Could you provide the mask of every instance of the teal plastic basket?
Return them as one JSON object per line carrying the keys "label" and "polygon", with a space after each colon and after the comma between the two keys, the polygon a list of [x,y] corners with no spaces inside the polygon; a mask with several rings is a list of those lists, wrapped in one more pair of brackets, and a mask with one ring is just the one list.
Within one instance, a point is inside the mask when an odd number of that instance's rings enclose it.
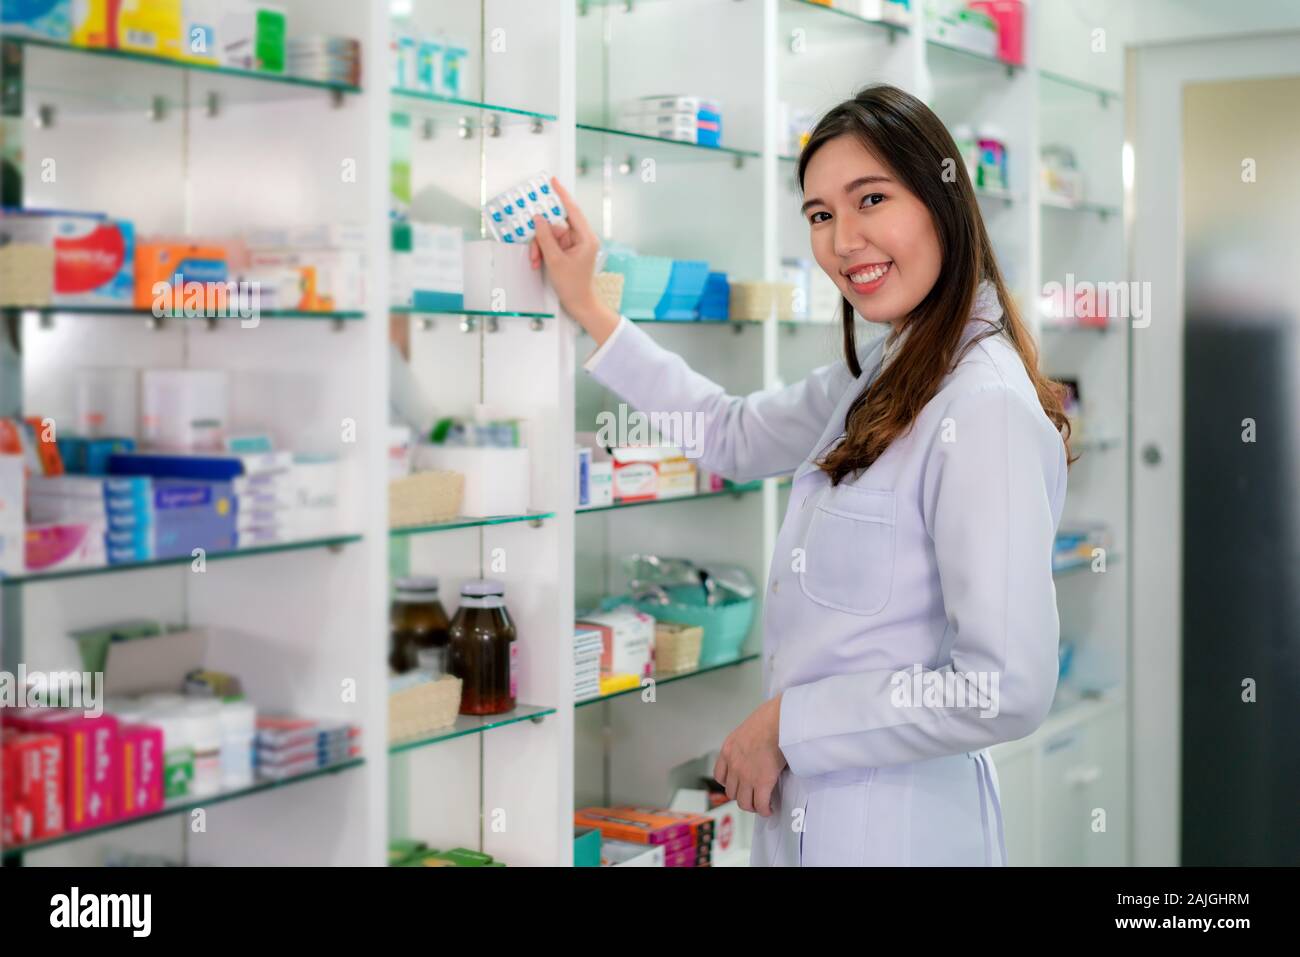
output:
{"label": "teal plastic basket", "polygon": [[704,631],[699,665],[707,666],[725,663],[738,657],[752,626],[755,610],[755,599],[734,599],[711,606],[707,605],[703,588],[690,585],[668,587],[669,604],[661,604],[651,601],[636,602],[627,597],[605,599],[601,607],[607,610],[620,605],[629,604],[658,620],[672,621],[701,627]]}

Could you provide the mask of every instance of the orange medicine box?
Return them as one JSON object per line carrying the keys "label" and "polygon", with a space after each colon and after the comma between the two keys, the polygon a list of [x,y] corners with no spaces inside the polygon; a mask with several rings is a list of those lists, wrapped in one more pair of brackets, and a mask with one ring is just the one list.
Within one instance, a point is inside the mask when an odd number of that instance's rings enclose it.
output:
{"label": "orange medicine box", "polygon": [[[215,244],[198,244],[165,240],[161,241],[140,241],[137,245],[135,268],[135,307],[143,309],[151,309],[160,314],[185,312],[187,306],[198,305],[206,312],[236,312],[239,303],[229,302],[234,290],[226,285],[229,278],[229,259],[226,247]],[[202,284],[201,288],[193,287],[194,283]]]}

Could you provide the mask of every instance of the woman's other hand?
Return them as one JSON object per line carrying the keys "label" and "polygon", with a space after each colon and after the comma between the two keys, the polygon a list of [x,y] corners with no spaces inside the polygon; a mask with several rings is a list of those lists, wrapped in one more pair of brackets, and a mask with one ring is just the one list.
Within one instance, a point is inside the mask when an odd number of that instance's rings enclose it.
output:
{"label": "woman's other hand", "polygon": [[763,704],[725,739],[714,769],[714,779],[724,786],[729,799],[736,800],[742,810],[754,812],[764,817],[772,815],[771,798],[781,772],[787,763],[779,747],[780,705],[781,695]]}
{"label": "woman's other hand", "polygon": [[594,287],[595,268],[600,241],[582,211],[567,191],[556,179],[552,178],[551,183],[567,211],[568,229],[542,221],[530,246],[531,265],[535,270],[545,264],[548,277],[557,294],[564,311],[581,324],[599,347],[618,325],[619,316],[596,297]]}

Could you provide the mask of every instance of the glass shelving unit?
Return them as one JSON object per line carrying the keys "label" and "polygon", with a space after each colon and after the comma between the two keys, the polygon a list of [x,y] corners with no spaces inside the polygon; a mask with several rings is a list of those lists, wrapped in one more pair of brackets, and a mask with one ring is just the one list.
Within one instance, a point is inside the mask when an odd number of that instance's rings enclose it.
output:
{"label": "glass shelving unit", "polygon": [[268,791],[277,790],[363,766],[366,758],[358,756],[283,779],[261,779],[246,787],[223,790],[206,796],[187,796],[168,800],[161,811],[117,820],[100,827],[72,831],[47,839],[4,847],[0,852],[5,860],[17,859],[26,854],[47,849],[90,837],[94,837],[143,823],[179,815],[197,808],[204,808]]}
{"label": "glass shelving unit", "polygon": [[497,125],[523,124],[533,126],[556,120],[556,115],[474,100],[394,87],[391,92],[395,104],[398,108],[410,111],[422,117],[439,118],[458,122],[467,115],[482,119],[483,114],[493,116]]}
{"label": "glass shelving unit", "polygon": [[441,522],[395,528],[390,531],[391,537],[398,538],[470,528],[499,526],[525,522],[540,526],[545,520],[555,518],[555,512],[537,512],[528,514],[485,517],[460,517]]}
{"label": "glass shelving unit", "polygon": [[580,134],[600,135],[613,138],[615,142],[623,141],[644,147],[650,143],[656,148],[663,148],[667,151],[656,154],[665,159],[670,160],[676,157],[692,159],[711,156],[736,160],[755,159],[762,155],[757,151],[724,145],[712,146],[654,136],[649,134],[626,131],[613,126],[603,126],[585,123],[578,123],[577,128]]}
{"label": "glass shelving unit", "polygon": [[[89,577],[159,568],[190,565],[196,560],[191,555],[180,557],[78,568],[48,572],[34,572],[0,577],[0,586],[11,586]],[[346,545],[362,541],[363,536],[359,534],[348,534],[281,542],[222,551],[207,552],[203,557],[205,561],[222,561],[317,549],[340,550]]]}
{"label": "glass shelving unit", "polygon": [[[25,50],[54,52],[64,56],[79,58],[80,66],[60,69],[64,92],[76,95],[97,95],[105,102],[119,96],[124,69],[145,67],[184,72],[205,77],[211,81],[229,80],[239,84],[257,84],[257,91],[246,91],[246,95],[260,99],[295,98],[314,91],[322,91],[337,95],[361,93],[359,86],[276,73],[241,69],[126,50],[80,46],[48,39],[13,35],[0,28],[0,42],[14,44]],[[102,80],[110,82],[96,92],[91,86]],[[35,92],[46,92],[49,88],[37,85]],[[130,96],[119,100],[124,104],[130,102]]]}
{"label": "glass shelving unit", "polygon": [[722,490],[641,501],[618,502],[608,505],[589,507],[579,507],[575,514],[579,515],[615,511],[655,505],[666,505],[712,499],[729,496],[739,497],[762,490],[762,481],[736,485]]}
{"label": "glass shelving unit", "polygon": [[389,310],[391,314],[401,316],[424,317],[449,316],[479,318],[509,318],[554,319],[556,314],[549,312],[503,311],[484,310],[418,309],[413,307],[399,306],[392,306]]}
{"label": "glass shelving unit", "polygon": [[[675,672],[661,672],[650,676],[657,687],[697,677],[706,674],[735,667],[762,659],[759,653],[747,653],[730,660],[701,666],[693,669]],[[579,700],[574,704],[577,709],[631,695],[640,694],[643,690],[643,686],[639,684],[636,686],[605,694]]]}
{"label": "glass shelving unit", "polygon": [[893,35],[904,35],[910,32],[909,26],[888,21],[867,18],[848,9],[808,0],[781,0],[782,12],[791,14],[817,11],[826,14],[828,24],[832,24],[832,29],[840,30],[847,26],[855,25],[871,30],[884,31],[891,35],[889,42],[893,42]]}
{"label": "glass shelving unit", "polygon": [[366,314],[360,310],[298,310],[282,309],[258,310],[247,319],[234,310],[226,312],[156,311],[145,308],[47,305],[25,306],[9,305],[0,307],[0,316],[5,317],[32,314],[46,320],[61,316],[112,318],[140,318],[148,320],[197,320],[211,322],[282,320],[349,322],[364,320]]}
{"label": "glass shelving unit", "polygon": [[453,725],[428,734],[409,739],[390,742],[389,754],[399,754],[447,741],[526,721],[538,724],[547,716],[557,713],[555,708],[521,704],[511,711],[503,714],[479,716],[469,715],[458,715]]}

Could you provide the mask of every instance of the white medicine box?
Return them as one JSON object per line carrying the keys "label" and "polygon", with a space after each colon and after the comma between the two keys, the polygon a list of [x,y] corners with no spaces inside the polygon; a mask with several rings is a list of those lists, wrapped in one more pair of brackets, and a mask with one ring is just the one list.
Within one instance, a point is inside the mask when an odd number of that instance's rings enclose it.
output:
{"label": "white medicine box", "polygon": [[548,312],[542,270],[531,269],[528,246],[507,244],[491,240],[478,240],[466,243],[464,251],[465,273],[465,309],[497,312]]}

